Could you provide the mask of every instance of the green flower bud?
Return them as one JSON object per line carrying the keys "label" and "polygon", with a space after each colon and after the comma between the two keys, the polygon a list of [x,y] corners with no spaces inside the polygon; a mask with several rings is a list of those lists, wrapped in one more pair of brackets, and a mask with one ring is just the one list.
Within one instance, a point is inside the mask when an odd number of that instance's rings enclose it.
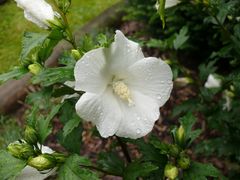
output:
{"label": "green flower bud", "polygon": [[35,64],[30,64],[28,67],[29,70],[32,74],[36,75],[40,73],[42,69],[42,66],[40,64],[34,63]]}
{"label": "green flower bud", "polygon": [[193,83],[193,79],[192,79],[188,77],[183,77],[175,79],[175,81],[174,81],[176,85],[181,87],[184,86],[188,85],[189,84]]}
{"label": "green flower bud", "polygon": [[26,142],[33,145],[37,143],[38,139],[37,136],[37,132],[32,127],[28,126],[27,126],[25,130],[24,137],[26,138],[24,138]]}
{"label": "green flower bud", "polygon": [[51,169],[55,167],[56,163],[56,159],[50,154],[42,154],[38,156],[33,158],[29,159],[28,164],[29,166],[33,167],[38,170],[41,171]]}
{"label": "green flower bud", "polygon": [[57,163],[61,163],[65,162],[66,158],[67,157],[63,154],[54,152],[52,155],[53,155],[56,160]]}
{"label": "green flower bud", "polygon": [[73,56],[75,60],[79,60],[81,57],[81,55],[79,51],[75,49],[72,49],[71,52],[72,57]]}
{"label": "green flower bud", "polygon": [[15,142],[10,144],[9,144],[7,148],[8,152],[13,156],[19,159],[23,159],[26,160],[30,157],[34,156],[35,154],[35,152],[33,146],[30,145],[24,142],[18,141]]}
{"label": "green flower bud", "polygon": [[185,155],[184,156],[180,156],[180,157],[177,162],[179,167],[183,169],[188,169],[190,166],[190,162],[191,162],[189,157]]}
{"label": "green flower bud", "polygon": [[67,12],[71,4],[71,0],[56,0],[56,2],[60,10],[61,9],[65,14]]}
{"label": "green flower bud", "polygon": [[177,157],[179,155],[180,151],[177,145],[170,145],[169,148],[169,154],[174,157]]}
{"label": "green flower bud", "polygon": [[176,139],[179,144],[183,144],[185,139],[185,131],[183,126],[181,124],[180,127],[177,129],[176,134]]}
{"label": "green flower bud", "polygon": [[167,164],[165,167],[164,172],[164,176],[170,179],[171,180],[177,179],[176,178],[178,175],[178,171],[177,167],[170,164]]}

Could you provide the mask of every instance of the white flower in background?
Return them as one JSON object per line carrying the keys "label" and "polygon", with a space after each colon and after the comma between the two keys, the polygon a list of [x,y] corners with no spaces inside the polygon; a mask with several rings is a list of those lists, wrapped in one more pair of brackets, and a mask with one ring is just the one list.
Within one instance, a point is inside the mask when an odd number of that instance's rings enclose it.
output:
{"label": "white flower in background", "polygon": [[96,126],[102,137],[108,137],[116,134],[117,136],[135,139],[144,136],[149,133],[152,129],[156,120],[158,120],[160,114],[159,109],[169,98],[172,87],[172,72],[169,66],[163,61],[154,57],[145,58],[141,50],[140,46],[136,43],[127,39],[121,31],[116,31],[115,40],[109,48],[99,48],[88,52],[77,62],[74,70],[74,74],[76,82],[75,86],[75,90],[80,91],[86,91],[79,100],[76,105],[76,112],[85,120],[93,122]]}
{"label": "white flower in background", "polygon": [[209,74],[208,78],[204,85],[205,88],[210,88],[208,89],[213,88],[219,88],[221,85],[221,79],[220,79],[216,77],[212,74]]}
{"label": "white flower in background", "polygon": [[15,0],[17,3],[18,7],[24,9],[24,15],[26,19],[38,25],[39,27],[47,29],[49,26],[48,20],[49,21],[53,21],[54,19],[55,12],[53,10],[50,4],[49,4],[43,0]]}
{"label": "white flower in background", "polygon": [[[178,0],[166,0],[165,5],[165,9],[175,6],[179,3],[181,2]],[[159,2],[157,1],[155,5],[155,7],[158,11],[159,7]]]}
{"label": "white flower in background", "polygon": [[[32,167],[28,166],[26,166],[22,171],[20,175],[18,176],[17,176],[16,180],[42,180],[50,176],[56,172],[53,170],[47,173],[43,173],[45,174],[39,172],[39,171]],[[46,146],[42,146],[42,153],[48,153],[50,154],[54,152],[52,149]]]}
{"label": "white flower in background", "polygon": [[226,101],[223,105],[223,110],[225,110],[230,111],[232,108],[232,98],[235,96],[233,91],[230,91],[235,89],[234,88],[233,86],[229,88],[232,89],[230,90],[225,90],[223,93],[223,97],[225,100]]}

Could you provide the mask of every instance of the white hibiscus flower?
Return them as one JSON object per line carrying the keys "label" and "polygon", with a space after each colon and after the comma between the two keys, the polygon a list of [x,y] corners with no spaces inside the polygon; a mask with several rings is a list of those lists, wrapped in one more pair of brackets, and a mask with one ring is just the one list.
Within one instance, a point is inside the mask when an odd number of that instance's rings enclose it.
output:
{"label": "white hibiscus flower", "polygon": [[[165,9],[175,6],[179,3],[181,2],[178,0],[166,0],[165,5]],[[158,11],[159,6],[159,2],[157,1],[155,5],[155,6]]]}
{"label": "white hibiscus flower", "polygon": [[[42,180],[46,178],[55,173],[55,170],[53,170],[47,173],[42,173],[35,169],[35,168],[28,166],[26,166],[22,171],[20,175],[18,176],[17,176],[16,180]],[[54,152],[52,149],[46,146],[42,146],[42,153],[48,153],[50,154]]]}
{"label": "white hibiscus flower", "polygon": [[48,29],[49,25],[48,21],[53,21],[54,19],[54,15],[56,14],[53,10],[50,4],[49,4],[43,0],[15,0],[17,3],[18,7],[24,9],[24,15],[26,19],[36,24],[40,27],[46,29]]}
{"label": "white hibiscus flower", "polygon": [[221,87],[221,79],[220,79],[216,77],[212,74],[209,74],[208,78],[204,85],[205,88],[209,88],[209,89],[213,88],[217,88]]}
{"label": "white hibiscus flower", "polygon": [[86,91],[79,100],[76,105],[76,111],[84,120],[93,122],[96,126],[102,137],[108,137],[116,134],[117,136],[135,139],[144,136],[149,133],[152,129],[156,120],[158,120],[160,114],[159,109],[169,98],[172,87],[172,72],[169,66],[163,61],[154,57],[145,58],[141,50],[140,46],[136,43],[127,39],[121,31],[116,31],[115,40],[109,48],[100,48],[87,52],[76,64],[74,72],[76,82],[75,86],[75,90],[80,91]]}

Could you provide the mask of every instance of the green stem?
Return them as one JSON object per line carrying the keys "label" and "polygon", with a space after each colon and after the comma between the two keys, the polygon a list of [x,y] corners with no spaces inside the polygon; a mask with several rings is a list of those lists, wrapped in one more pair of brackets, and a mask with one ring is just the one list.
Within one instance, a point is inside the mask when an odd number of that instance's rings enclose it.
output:
{"label": "green stem", "polygon": [[118,141],[118,142],[122,149],[123,153],[125,157],[129,164],[130,163],[132,162],[130,155],[128,151],[127,146],[121,139],[121,137],[120,139],[117,135],[116,138]]}
{"label": "green stem", "polygon": [[75,50],[76,48],[77,50],[77,47],[75,39],[70,27],[66,16],[58,7],[58,6],[55,0],[51,1],[53,2],[53,4],[57,11],[61,16],[63,20],[64,24],[66,28],[65,31],[67,34],[67,38],[66,40],[71,43]]}

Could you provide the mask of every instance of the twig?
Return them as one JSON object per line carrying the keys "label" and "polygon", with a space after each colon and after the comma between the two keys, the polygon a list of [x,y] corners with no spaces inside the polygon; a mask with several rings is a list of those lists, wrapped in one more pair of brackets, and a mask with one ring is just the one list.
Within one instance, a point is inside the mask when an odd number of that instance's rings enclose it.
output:
{"label": "twig", "polygon": [[133,162],[132,161],[130,156],[126,145],[121,139],[122,138],[120,138],[116,136],[116,138],[118,141],[118,142],[122,149],[123,153],[125,157],[128,162],[129,163]]}

